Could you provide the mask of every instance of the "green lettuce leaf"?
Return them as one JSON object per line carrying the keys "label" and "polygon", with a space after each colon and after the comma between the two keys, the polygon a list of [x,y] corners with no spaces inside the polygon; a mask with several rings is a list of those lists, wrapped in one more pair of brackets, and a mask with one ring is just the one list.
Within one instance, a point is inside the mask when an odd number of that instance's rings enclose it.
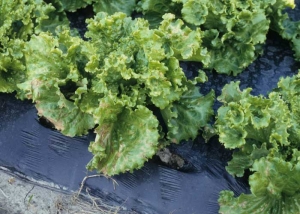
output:
{"label": "green lettuce leaf", "polygon": [[267,156],[269,153],[266,143],[263,143],[259,149],[255,144],[248,144],[243,147],[239,150],[238,151],[234,151],[232,161],[228,162],[228,166],[226,166],[226,169],[229,173],[238,177],[242,177],[244,175],[244,171],[245,169],[249,169],[253,165],[254,161]]}
{"label": "green lettuce leaf", "polygon": [[31,40],[27,43],[26,48],[27,81],[17,85],[23,91],[18,95],[22,98],[27,98],[31,99],[36,103],[36,107],[39,115],[45,117],[59,130],[65,135],[72,136],[86,134],[88,130],[94,127],[93,116],[83,112],[75,104],[80,97],[75,95],[84,93],[84,88],[86,88],[87,81],[82,76],[83,72],[82,67],[85,59],[83,53],[79,54],[84,46],[83,41],[79,38],[69,36],[69,31],[63,31],[58,39],[49,34],[43,33],[37,36],[33,36]]}
{"label": "green lettuce leaf", "polygon": [[64,10],[59,5],[54,2],[53,2],[46,4],[41,0],[35,0],[36,7],[34,12],[36,21],[36,26],[34,30],[35,34],[37,34],[41,32],[50,32],[55,35],[56,34],[63,29],[69,29],[70,22],[69,21]]}
{"label": "green lettuce leaf", "polygon": [[206,67],[210,62],[210,56],[206,48],[202,47],[202,40],[203,34],[200,30],[200,28],[193,30],[185,25],[183,21],[179,19],[175,19],[175,16],[172,14],[165,14],[161,23],[158,29],[158,31],[164,39],[164,48],[178,59],[180,60],[195,61],[201,61]]}
{"label": "green lettuce leaf", "polygon": [[158,132],[158,121],[149,109],[143,106],[137,106],[137,109],[133,110],[125,108],[118,114],[115,122],[103,123],[99,125],[96,129],[97,136],[95,141],[90,144],[89,150],[95,155],[87,166],[89,170],[96,169],[107,175],[114,175],[122,172],[131,171],[142,167],[146,161],[156,153],[158,146],[159,133]]}
{"label": "green lettuce leaf", "polygon": [[206,19],[206,17],[208,14],[208,8],[205,3],[208,3],[204,1],[191,0],[189,1],[183,1],[184,4],[182,10],[181,9],[182,17],[187,23],[198,26],[205,23]]}
{"label": "green lettuce leaf", "polygon": [[194,87],[182,95],[180,99],[161,111],[164,120],[168,127],[168,137],[172,142],[177,143],[181,141],[190,139],[194,140],[198,134],[198,132],[201,128],[205,126],[213,114],[212,106],[214,101],[214,92],[212,91],[204,97],[200,92],[198,87]]}
{"label": "green lettuce leaf", "polygon": [[[58,85],[53,85],[52,87],[48,87],[41,81],[40,83],[36,81],[32,83],[33,99],[36,103],[36,107],[38,112],[38,115],[47,118],[54,126],[58,130],[63,134],[72,137],[80,135],[87,134],[88,130],[94,127],[94,123],[92,115],[87,114],[82,112],[73,102],[66,99],[64,95],[60,91]],[[57,84],[59,81],[57,79]],[[52,91],[52,93],[48,92]]]}

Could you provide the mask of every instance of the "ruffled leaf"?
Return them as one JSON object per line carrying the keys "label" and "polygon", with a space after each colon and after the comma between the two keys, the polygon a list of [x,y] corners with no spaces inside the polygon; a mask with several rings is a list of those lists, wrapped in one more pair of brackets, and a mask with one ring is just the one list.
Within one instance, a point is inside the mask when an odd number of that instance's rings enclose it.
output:
{"label": "ruffled leaf", "polygon": [[99,125],[96,130],[97,135],[95,141],[90,144],[89,149],[94,155],[93,159],[90,162],[87,167],[91,170],[95,169],[107,175],[113,175],[128,171],[141,168],[147,160],[153,156],[157,151],[159,135],[157,128],[158,128],[158,121],[149,109],[139,105],[136,110],[124,109],[118,116],[118,120],[113,123],[103,123]]}
{"label": "ruffled leaf", "polygon": [[185,21],[190,24],[197,25],[197,26],[202,24],[205,23],[206,19],[206,17],[208,14],[208,9],[204,2],[203,1],[201,2],[194,0],[188,0],[183,6],[182,11],[181,9],[182,16]]}
{"label": "ruffled leaf", "polygon": [[175,102],[171,105],[161,111],[164,119],[168,127],[168,137],[173,143],[178,143],[182,140],[195,139],[198,134],[199,129],[205,126],[208,122],[210,118],[213,114],[212,107],[214,99],[214,92],[212,91],[205,96],[199,93],[199,88],[195,87],[183,94],[179,101]]}
{"label": "ruffled leaf", "polygon": [[38,112],[38,115],[44,117],[53,124],[56,129],[60,131],[65,135],[72,137],[87,134],[89,129],[94,128],[94,123],[92,115],[84,113],[72,102],[67,100],[64,95],[59,92],[59,87],[57,86],[47,87],[47,85],[43,85],[43,82],[38,82],[37,80],[32,83],[32,89],[34,94],[33,99],[36,103],[36,107]]}
{"label": "ruffled leaf", "polygon": [[244,176],[244,171],[249,168],[253,165],[254,161],[266,156],[270,153],[266,146],[266,143],[264,143],[259,149],[255,144],[251,145],[252,144],[247,144],[244,146],[238,151],[234,151],[232,160],[228,162],[228,167],[227,165],[226,169],[230,174],[240,177]]}
{"label": "ruffled leaf", "polygon": [[55,38],[48,34],[42,33],[38,36],[33,36],[31,40],[26,46],[27,81],[17,85],[23,93],[18,95],[24,98],[28,98],[34,101],[38,110],[38,114],[46,118],[59,130],[65,135],[72,136],[86,134],[88,130],[94,127],[93,117],[90,114],[82,112],[79,107],[75,105],[83,94],[87,92],[86,86],[87,80],[81,77],[82,62],[85,58],[84,55],[77,55],[81,50],[82,46],[84,46],[83,41],[78,38],[69,36],[69,31],[60,33],[59,38]]}

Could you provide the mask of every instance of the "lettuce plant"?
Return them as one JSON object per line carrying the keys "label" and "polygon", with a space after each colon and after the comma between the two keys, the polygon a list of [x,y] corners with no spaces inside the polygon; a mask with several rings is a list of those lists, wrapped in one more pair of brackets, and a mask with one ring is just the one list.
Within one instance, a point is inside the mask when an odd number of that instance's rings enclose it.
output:
{"label": "lettuce plant", "polygon": [[[132,20],[123,13],[116,13],[110,16],[106,13],[98,13],[94,18],[88,20],[88,30],[86,34],[88,41],[72,36],[68,30],[60,32],[56,37],[46,32],[32,37],[25,47],[25,55],[27,70],[27,80],[18,85],[21,92],[19,97],[31,99],[35,102],[39,115],[47,118],[59,130],[64,134],[70,136],[82,135],[95,126],[96,138],[88,148],[95,156],[88,165],[88,169],[96,169],[108,175],[112,175],[142,167],[145,161],[153,156],[160,147],[164,146],[166,141],[178,143],[182,140],[196,137],[200,128],[205,126],[213,112],[212,107],[214,96],[213,91],[205,96],[200,93],[195,83],[205,81],[204,73],[199,73],[199,77],[192,81],[187,79],[179,65],[176,55],[183,55],[193,53],[193,46],[187,46],[193,39],[197,38],[197,34],[182,25],[179,20],[174,21],[172,16],[166,16],[160,28],[153,30],[149,29],[148,22],[143,19]],[[168,130],[163,132],[156,115],[161,114]],[[173,37],[177,39],[175,44],[171,42]]]}
{"label": "lettuce plant", "polygon": [[53,32],[57,26],[63,26],[68,25],[68,21],[64,14],[57,12],[55,7],[40,0],[13,1],[5,0],[0,2],[0,11],[1,15],[0,20],[0,83],[0,92],[11,92],[17,90],[16,84],[24,81],[26,77],[25,72],[26,67],[24,63],[24,45],[34,33],[38,33],[42,31],[46,31]]}
{"label": "lettuce plant", "polygon": [[[279,1],[273,6],[272,10],[274,11],[271,15],[271,21],[272,19],[271,25],[271,29],[272,29],[277,32],[285,39],[289,41],[290,41],[292,48],[295,52],[294,56],[297,61],[300,61],[300,21],[294,21],[290,19],[287,13],[285,13],[281,10],[278,8],[282,8],[285,4],[284,2]],[[293,1],[288,2],[291,7],[295,7],[293,5]]]}
{"label": "lettuce plant", "polygon": [[[182,57],[181,60],[202,62],[204,67],[209,69],[213,69],[220,73],[237,75],[246,67],[255,60],[258,55],[262,53],[263,45],[266,40],[266,35],[270,29],[275,30],[281,34],[283,38],[291,40],[297,56],[299,55],[299,29],[299,23],[289,20],[288,15],[282,11],[286,8],[295,8],[294,1],[288,0],[250,0],[246,1],[236,0],[227,0],[223,1],[217,0],[155,0],[140,0],[138,4],[137,10],[143,13],[145,18],[150,21],[152,27],[157,27],[162,19],[162,16],[166,13],[171,13],[183,20],[185,24],[195,30],[200,30],[202,33],[202,49],[207,49],[207,53],[210,57],[210,60],[205,62],[201,59],[197,59],[197,54],[191,57]],[[287,32],[291,30],[298,32],[298,35],[294,32]]]}
{"label": "lettuce plant", "polygon": [[216,123],[220,142],[222,142],[226,148],[235,149],[232,160],[228,163],[227,170],[230,173],[239,177],[244,175],[245,170],[249,169],[252,173],[249,179],[251,194],[242,194],[235,199],[233,191],[222,191],[219,200],[221,213],[300,213],[300,150],[299,138],[300,133],[299,124],[300,113],[298,109],[300,99],[299,95],[300,83],[300,74],[293,77],[288,77],[279,81],[278,87],[265,98],[261,96],[252,96],[249,88],[242,91],[239,90],[239,82],[229,84],[225,86],[219,99],[224,104],[218,111],[218,115]]}

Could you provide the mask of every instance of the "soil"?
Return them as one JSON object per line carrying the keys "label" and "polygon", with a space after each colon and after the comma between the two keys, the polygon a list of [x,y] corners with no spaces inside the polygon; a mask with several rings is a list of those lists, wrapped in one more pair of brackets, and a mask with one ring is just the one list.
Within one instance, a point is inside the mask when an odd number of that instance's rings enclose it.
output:
{"label": "soil", "polygon": [[111,214],[118,213],[119,207],[110,207],[101,203],[101,200],[88,195],[83,196],[83,195],[78,196],[78,193],[69,194],[58,188],[53,184],[49,183],[34,181],[34,182],[20,178],[6,170],[0,169],[0,214],[99,214]]}

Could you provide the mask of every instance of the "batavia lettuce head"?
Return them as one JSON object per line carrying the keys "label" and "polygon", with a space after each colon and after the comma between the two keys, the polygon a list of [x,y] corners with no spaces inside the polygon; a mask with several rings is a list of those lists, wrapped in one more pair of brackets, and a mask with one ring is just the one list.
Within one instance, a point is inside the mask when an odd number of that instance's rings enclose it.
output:
{"label": "batavia lettuce head", "polygon": [[291,40],[293,49],[295,50],[297,58],[299,59],[299,27],[299,22],[294,22],[289,19],[287,14],[283,11],[287,8],[295,8],[294,1],[288,0],[249,0],[245,1],[239,0],[227,0],[223,1],[217,0],[154,0],[140,0],[138,4],[137,10],[143,13],[145,18],[149,21],[152,27],[157,28],[162,20],[164,13],[172,13],[179,19],[183,20],[185,25],[189,26],[192,30],[201,30],[202,49],[206,49],[210,59],[209,61],[203,61],[203,58],[197,58],[197,53],[192,56],[179,58],[180,60],[195,61],[202,62],[204,67],[209,69],[213,69],[220,73],[237,75],[241,72],[261,54],[266,40],[266,35],[270,29],[277,31],[286,39]]}
{"label": "batavia lettuce head", "polygon": [[227,191],[222,191],[219,201],[221,207],[219,213],[300,213],[300,208],[299,204],[300,200],[300,167],[299,120],[300,116],[298,108],[300,99],[299,95],[300,75],[291,76],[280,80],[276,89],[269,94],[268,98],[252,96],[249,88],[242,91],[239,90],[238,82],[229,84],[225,86],[219,99],[224,104],[218,111],[218,116],[216,124],[220,140],[226,148],[235,149],[232,160],[228,163],[227,170],[230,173],[239,177],[244,175],[245,170],[250,169],[251,173],[249,180],[251,194],[243,194],[236,198],[233,192]]}
{"label": "batavia lettuce head", "polygon": [[[64,134],[70,136],[86,134],[88,130],[95,126],[96,140],[90,144],[89,150],[95,155],[88,166],[89,169],[96,169],[106,174],[111,175],[140,168],[146,160],[152,157],[160,147],[164,146],[166,141],[175,143],[188,139],[196,137],[200,128],[205,126],[213,113],[212,108],[214,93],[212,92],[205,96],[200,93],[196,83],[205,81],[205,76],[200,72],[199,77],[194,80],[187,80],[175,55],[191,55],[194,51],[194,38],[199,39],[199,34],[182,25],[180,20],[173,21],[173,16],[166,16],[160,29],[150,29],[147,21],[143,19],[132,20],[123,13],[116,13],[110,16],[106,13],[100,12],[92,19],[87,20],[88,28],[86,35],[87,41],[71,35],[69,31],[62,31],[56,37],[46,32],[32,37],[25,47],[26,52],[25,56],[28,80],[18,85],[25,98],[33,99],[40,115],[46,117],[59,130]],[[163,131],[157,118],[160,113],[167,127],[166,133]]]}
{"label": "batavia lettuce head", "polygon": [[15,1],[5,0],[0,2],[0,11],[1,15],[0,20],[0,83],[0,92],[11,92],[17,90],[17,84],[25,80],[26,78],[25,69],[26,67],[24,57],[24,45],[34,33],[38,33],[44,31],[54,32],[57,26],[67,26],[68,21],[64,14],[56,11],[55,7],[40,0],[35,0]]}

